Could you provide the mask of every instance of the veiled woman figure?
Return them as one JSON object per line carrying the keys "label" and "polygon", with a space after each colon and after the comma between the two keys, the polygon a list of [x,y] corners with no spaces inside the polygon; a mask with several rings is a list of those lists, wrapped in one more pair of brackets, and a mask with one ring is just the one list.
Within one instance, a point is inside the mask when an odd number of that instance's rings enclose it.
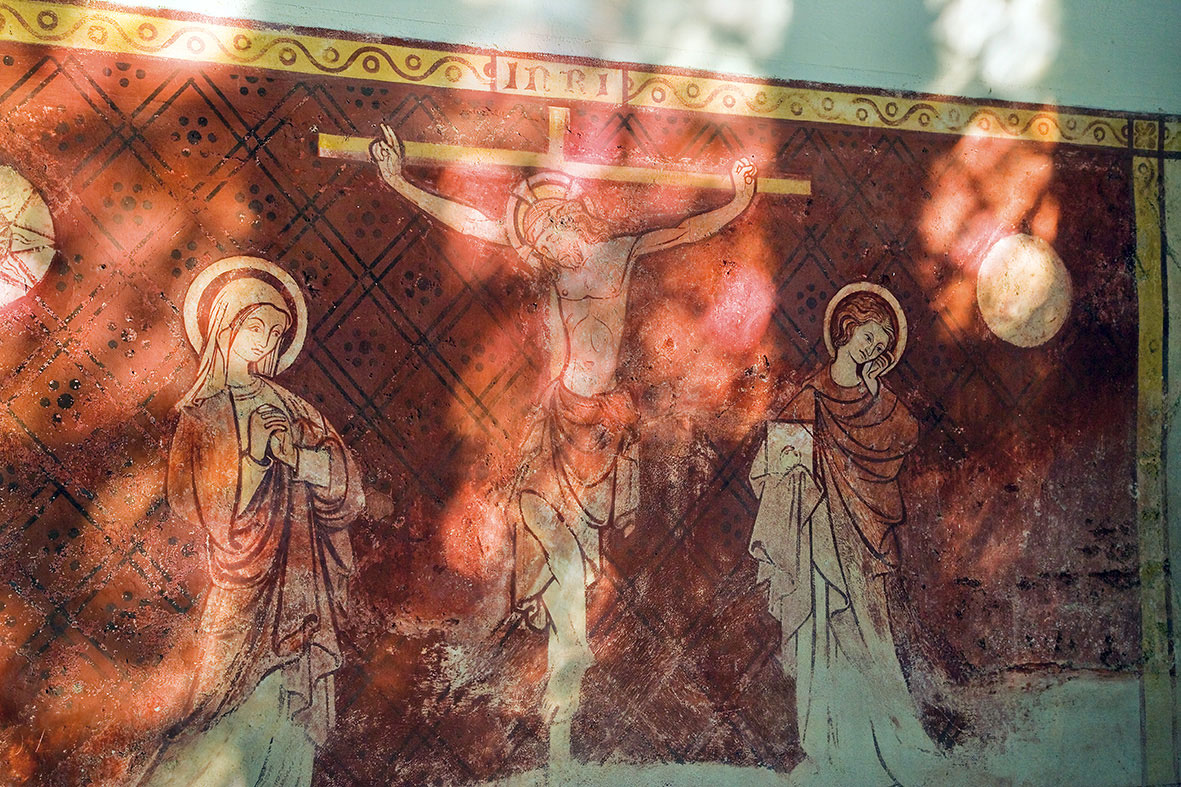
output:
{"label": "veiled woman figure", "polygon": [[894,647],[886,583],[896,581],[897,557],[896,528],[906,519],[898,478],[904,459],[917,443],[918,422],[882,379],[904,352],[907,334],[905,317],[897,301],[886,289],[862,282],[841,289],[828,306],[824,336],[832,360],[808,379],[769,429],[750,476],[761,503],[751,541],[751,553],[759,562],[758,582],[767,582],[770,610],[782,624],[781,661],[788,674],[795,673],[798,720],[802,748],[809,757],[798,775],[811,773],[816,783],[873,785],[946,783],[945,762],[922,728]]}
{"label": "veiled woman figure", "polygon": [[341,437],[314,407],[273,381],[272,376],[292,363],[302,344],[307,318],[299,289],[285,272],[265,260],[240,257],[221,261],[200,274],[186,299],[186,326],[200,357],[196,381],[178,405],[179,420],[170,450],[167,496],[172,512],[205,533],[210,585],[200,623],[200,648],[185,716],[159,754],[146,783],[156,785],[310,785],[314,755],[334,723],[334,672],[343,664],[337,633],[353,563],[347,528],[365,505],[357,468]]}

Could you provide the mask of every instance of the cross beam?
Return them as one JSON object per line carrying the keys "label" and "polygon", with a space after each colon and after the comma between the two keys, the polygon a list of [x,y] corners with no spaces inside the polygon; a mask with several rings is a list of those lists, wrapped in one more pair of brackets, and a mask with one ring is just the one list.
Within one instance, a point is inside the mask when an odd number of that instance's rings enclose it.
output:
{"label": "cross beam", "polygon": [[[460,164],[470,166],[491,166],[547,169],[560,171],[579,179],[593,179],[654,185],[727,190],[731,188],[729,176],[710,173],[625,166],[602,165],[572,160],[565,155],[564,142],[568,128],[569,109],[560,107],[549,107],[549,145],[547,151],[531,151],[497,148],[482,148],[409,141],[403,141],[406,162],[416,164]],[[368,161],[371,138],[345,136],[321,133],[318,137],[318,155],[325,158]],[[808,178],[780,178],[759,176],[757,187],[760,194],[811,195],[811,185]]]}

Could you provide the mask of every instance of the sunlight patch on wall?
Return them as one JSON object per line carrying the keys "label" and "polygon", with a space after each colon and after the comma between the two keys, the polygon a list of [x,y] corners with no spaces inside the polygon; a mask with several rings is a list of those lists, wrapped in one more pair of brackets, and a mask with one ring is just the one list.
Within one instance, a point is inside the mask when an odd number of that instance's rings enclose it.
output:
{"label": "sunlight patch on wall", "polygon": [[976,85],[992,88],[1033,88],[1039,84],[1056,57],[1060,44],[1060,11],[1057,0],[928,0],[928,7],[938,15],[931,32],[938,51],[940,70],[930,87],[931,91],[947,94],[960,93]]}
{"label": "sunlight patch on wall", "polygon": [[739,3],[728,0],[648,0],[647,2],[602,4],[596,8],[603,45],[602,57],[659,64],[668,61],[670,52],[695,52],[695,57],[709,62],[711,69],[735,73],[758,74],[764,71],[766,63],[780,52],[793,16],[793,3],[788,0],[754,0]]}

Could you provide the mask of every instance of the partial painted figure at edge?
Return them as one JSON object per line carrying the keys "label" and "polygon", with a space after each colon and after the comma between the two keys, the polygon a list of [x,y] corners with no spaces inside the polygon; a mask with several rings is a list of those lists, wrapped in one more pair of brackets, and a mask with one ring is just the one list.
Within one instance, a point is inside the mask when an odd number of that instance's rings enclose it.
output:
{"label": "partial painted figure at edge", "polygon": [[200,649],[186,712],[143,783],[154,785],[310,785],[314,756],[335,722],[334,673],[343,664],[336,634],[354,561],[346,527],[363,510],[364,500],[354,459],[338,434],[316,409],[272,380],[272,376],[288,367],[300,350],[306,328],[306,311],[299,289],[285,272],[264,260],[242,257],[216,262],[195,280],[186,303],[186,327],[201,357],[196,382],[178,405],[180,416],[170,451],[167,496],[173,513],[200,528],[207,536],[210,585],[200,623]]}
{"label": "partial painted figure at edge", "polygon": [[783,626],[780,658],[786,672],[795,676],[800,740],[808,759],[792,774],[810,783],[875,785],[947,783],[949,764],[923,730],[895,651],[886,586],[895,581],[898,552],[896,529],[906,517],[897,478],[918,437],[918,422],[881,378],[898,362],[906,345],[907,327],[901,307],[887,290],[872,284],[852,284],[840,290],[829,305],[824,324],[825,338],[832,360],[806,381],[776,421],[770,422],[750,479],[761,500],[749,551],[759,561],[758,582],[767,582],[770,610]]}

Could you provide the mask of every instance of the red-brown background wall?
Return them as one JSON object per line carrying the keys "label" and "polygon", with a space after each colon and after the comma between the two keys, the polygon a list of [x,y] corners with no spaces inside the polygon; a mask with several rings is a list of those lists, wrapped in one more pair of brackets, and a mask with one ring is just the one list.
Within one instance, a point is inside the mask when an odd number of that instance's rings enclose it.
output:
{"label": "red-brown background wall", "polygon": [[[538,703],[546,652],[541,637],[492,630],[506,610],[510,547],[501,504],[523,425],[547,372],[540,310],[547,298],[507,249],[492,249],[434,224],[381,184],[372,166],[316,158],[316,131],[369,136],[385,120],[407,139],[544,150],[548,125],[545,105],[509,97],[4,44],[0,51],[1,164],[16,167],[43,192],[55,220],[60,256],[33,294],[0,310],[0,481],[2,717],[11,740],[38,740],[36,770],[47,781],[120,776],[126,757],[177,718],[205,574],[200,534],[168,516],[163,479],[175,405],[196,371],[180,312],[188,285],[205,264],[236,253],[262,255],[289,270],[306,289],[311,327],[303,352],[282,383],[315,404],[344,435],[363,466],[372,509],[351,531],[359,563],[338,690],[339,724],[318,765],[323,784],[484,780],[540,764]],[[920,443],[902,474],[909,519],[901,533],[908,603],[901,627],[905,662],[931,663],[961,683],[1020,666],[1131,670],[1140,658],[1133,483],[1136,329],[1127,156],[1122,152],[595,105],[573,107],[568,153],[588,160],[721,171],[738,155],[754,155],[762,174],[810,177],[812,197],[764,196],[714,240],[642,260],[634,280],[621,376],[643,409],[641,515],[633,535],[608,539],[611,573],[590,592],[595,667],[588,675],[574,745],[581,760],[720,761],[788,768],[797,758],[792,686],[774,659],[779,638],[746,550],[757,502],[745,479],[760,423],[784,405],[800,379],[825,359],[819,326],[827,300],[845,282],[868,277],[897,294],[911,323],[907,355],[888,381],[923,423]],[[989,334],[973,304],[974,266],[992,238],[1028,230],[1050,239],[1073,276],[1074,308],[1060,335],[1032,351],[1011,347]],[[587,184],[593,205],[625,231],[668,224],[684,213],[719,205],[724,193]],[[419,182],[497,214],[519,172],[416,168]]]}

